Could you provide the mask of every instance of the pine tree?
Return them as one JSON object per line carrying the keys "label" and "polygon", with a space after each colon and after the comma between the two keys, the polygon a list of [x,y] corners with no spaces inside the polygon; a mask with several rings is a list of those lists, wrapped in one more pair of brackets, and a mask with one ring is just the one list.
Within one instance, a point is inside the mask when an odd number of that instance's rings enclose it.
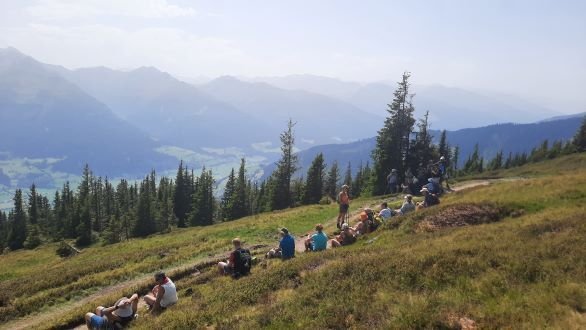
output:
{"label": "pine tree", "polygon": [[36,191],[36,187],[34,183],[30,186],[30,191],[28,197],[28,202],[29,208],[28,206],[29,223],[35,226],[38,222],[39,216],[38,201],[38,197]]}
{"label": "pine tree", "polygon": [[410,73],[405,72],[394,93],[394,98],[388,109],[389,116],[385,119],[384,126],[378,132],[375,149],[373,150],[372,157],[374,161],[372,180],[373,195],[380,195],[384,193],[387,185],[386,178],[391,169],[396,169],[401,176],[405,172],[408,155],[410,136],[412,132],[415,121],[413,117],[414,107],[412,103],[413,94],[409,93],[410,84],[409,83]]}
{"label": "pine tree", "polygon": [[278,210],[290,207],[292,203],[291,192],[291,178],[298,168],[297,165],[297,155],[294,154],[294,135],[293,128],[295,124],[291,119],[288,122],[287,129],[281,134],[280,139],[282,144],[281,148],[282,154],[281,158],[277,164],[277,168],[273,174],[274,178],[272,183],[270,196],[271,206],[271,210]]}
{"label": "pine tree", "polygon": [[75,214],[74,217],[77,219],[73,222],[77,223],[76,229],[77,237],[76,244],[80,246],[86,246],[92,244],[92,226],[91,203],[91,187],[94,179],[91,171],[86,163],[82,177],[82,181],[78,188],[78,196]]}
{"label": "pine tree", "polygon": [[334,161],[331,166],[327,176],[324,188],[325,190],[326,195],[333,199],[334,200],[336,200],[338,188],[339,176],[339,172],[338,165],[337,161]]}
{"label": "pine tree", "polygon": [[6,242],[8,233],[8,219],[6,213],[1,210],[0,211],[0,252],[3,251],[6,246]]}
{"label": "pine tree", "polygon": [[[440,156],[443,156],[447,158],[449,151],[449,147],[447,143],[446,130],[442,130],[440,137],[440,141],[438,145],[438,151]],[[427,121],[427,117],[426,115],[426,119]]]}
{"label": "pine tree", "polygon": [[351,162],[348,162],[343,181],[343,185],[347,185],[350,187],[352,183],[352,177]]}
{"label": "pine tree", "polygon": [[247,186],[247,182],[245,164],[245,160],[246,159],[242,158],[240,167],[238,172],[238,176],[235,183],[234,191],[234,195],[232,199],[233,205],[232,213],[233,219],[236,219],[244,217],[248,215],[248,211],[249,205],[248,206]]}
{"label": "pine tree", "polygon": [[460,149],[458,145],[454,148],[453,157],[453,161],[452,163],[454,176],[457,176],[458,170],[459,170],[458,165],[460,153]]}
{"label": "pine tree", "polygon": [[140,183],[140,188],[138,202],[136,210],[137,218],[133,231],[133,235],[139,237],[144,237],[154,233],[157,231],[157,223],[155,213],[155,207],[151,190],[153,189],[151,184],[154,179],[152,176],[148,176]]}
{"label": "pine tree", "polygon": [[223,195],[220,206],[222,214],[224,220],[231,220],[235,219],[233,212],[233,200],[235,193],[236,180],[235,175],[234,169],[233,167],[227,179]]}
{"label": "pine tree", "polygon": [[14,208],[12,212],[11,226],[8,238],[8,247],[12,250],[16,250],[24,248],[24,243],[27,237],[27,221],[23,203],[22,192],[20,189],[16,189],[15,195],[13,199],[14,203]]}
{"label": "pine tree", "polygon": [[[420,163],[421,164],[427,164],[432,163],[438,158],[433,144],[432,143],[432,137],[429,133],[429,127],[428,120],[429,112],[426,112],[423,119],[420,119],[418,126],[418,132],[415,139],[411,142],[408,160],[408,168],[410,168],[412,173],[416,173]],[[444,140],[444,149],[446,148],[446,144]]]}
{"label": "pine tree", "polygon": [[586,116],[582,119],[582,123],[580,127],[576,133],[572,141],[578,152],[585,152],[586,150]]}
{"label": "pine tree", "polygon": [[495,156],[487,165],[487,169],[492,170],[497,170],[503,167],[503,152],[501,149]]}
{"label": "pine tree", "polygon": [[362,191],[363,181],[364,181],[363,174],[364,169],[362,163],[363,162],[361,162],[357,170],[351,185],[350,186],[350,195],[354,198],[356,198],[360,196]]}
{"label": "pine tree", "polygon": [[317,204],[321,200],[324,189],[324,175],[325,165],[323,155],[322,153],[319,153],[314,159],[307,173],[307,178],[305,186],[305,190],[302,199],[302,204]]}
{"label": "pine tree", "polygon": [[196,183],[195,188],[195,192],[193,195],[193,203],[192,201],[193,208],[188,215],[188,219],[191,226],[201,226],[213,224],[215,209],[215,202],[213,194],[213,188],[214,182],[212,172],[211,170],[207,171],[204,166],[201,174]]}
{"label": "pine tree", "polygon": [[186,227],[186,221],[187,215],[191,208],[192,193],[193,187],[193,178],[188,175],[187,168],[183,168],[183,162],[181,161],[178,169],[176,178],[175,182],[174,203],[173,209],[178,221],[177,227]]}

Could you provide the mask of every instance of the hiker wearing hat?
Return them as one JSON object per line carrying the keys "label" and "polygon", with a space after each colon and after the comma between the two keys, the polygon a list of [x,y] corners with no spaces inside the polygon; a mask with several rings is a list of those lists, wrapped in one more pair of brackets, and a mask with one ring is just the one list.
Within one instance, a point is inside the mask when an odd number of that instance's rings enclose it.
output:
{"label": "hiker wearing hat", "polygon": [[353,244],[356,240],[356,234],[355,232],[348,224],[344,223],[341,227],[341,231],[339,235],[334,239],[331,240],[331,244],[332,248],[334,248],[348,245]]}
{"label": "hiker wearing hat", "polygon": [[417,204],[422,207],[428,207],[439,204],[441,202],[440,201],[436,194],[431,193],[426,186],[421,189],[421,193],[422,193],[424,197],[424,199],[421,203]]}
{"label": "hiker wearing hat", "polygon": [[398,174],[396,169],[392,169],[388,176],[387,177],[387,181],[388,185],[386,191],[391,194],[396,194],[398,191]]}
{"label": "hiker wearing hat", "polygon": [[117,323],[122,327],[126,326],[134,317],[137,311],[138,301],[138,294],[134,293],[130,298],[124,297],[120,298],[113,306],[109,307],[97,306],[95,313],[86,313],[85,317],[86,325],[89,329],[104,329],[118,326]]}
{"label": "hiker wearing hat", "polygon": [[349,186],[347,185],[343,185],[342,187],[342,191],[340,192],[338,196],[339,210],[339,214],[337,220],[337,228],[341,228],[342,223],[344,223],[344,220],[347,214],[349,207],[350,200],[349,197]]}
{"label": "hiker wearing hat", "polygon": [[404,200],[405,200],[401,207],[398,211],[401,215],[404,215],[410,212],[415,211],[416,207],[412,199],[412,195],[408,194],[406,196],[405,194]]}
{"label": "hiker wearing hat", "polygon": [[280,228],[279,233],[280,239],[278,248],[271,249],[266,256],[268,258],[280,258],[284,260],[292,258],[295,256],[295,241],[293,237],[289,233],[288,228]]}
{"label": "hiker wearing hat", "polygon": [[439,186],[440,184],[440,189],[444,189],[442,188],[442,184],[445,180],[446,186],[447,191],[451,190],[451,189],[448,182],[448,176],[447,169],[448,167],[446,158],[443,156],[441,156],[439,161],[438,164],[440,175]]}

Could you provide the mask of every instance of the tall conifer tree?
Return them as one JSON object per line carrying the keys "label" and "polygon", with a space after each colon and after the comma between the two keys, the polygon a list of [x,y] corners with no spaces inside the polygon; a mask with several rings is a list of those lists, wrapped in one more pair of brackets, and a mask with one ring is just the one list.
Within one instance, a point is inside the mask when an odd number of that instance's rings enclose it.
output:
{"label": "tall conifer tree", "polygon": [[373,168],[372,184],[373,194],[378,195],[383,194],[387,185],[386,178],[392,169],[396,169],[401,176],[406,168],[406,161],[408,155],[410,136],[412,132],[415,121],[413,117],[414,107],[412,103],[413,94],[410,94],[410,82],[409,84],[410,73],[405,72],[394,93],[394,97],[392,103],[388,105],[388,112],[389,116],[385,119],[384,126],[378,132],[375,149],[373,150],[372,157],[374,161]]}

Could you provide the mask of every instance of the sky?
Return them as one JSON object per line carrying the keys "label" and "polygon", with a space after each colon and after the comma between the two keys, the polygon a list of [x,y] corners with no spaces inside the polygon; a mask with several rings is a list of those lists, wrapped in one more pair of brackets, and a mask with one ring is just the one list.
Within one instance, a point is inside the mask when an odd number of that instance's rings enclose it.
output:
{"label": "sky", "polygon": [[515,95],[562,113],[586,112],[586,1],[550,0],[429,0],[425,1],[363,0],[250,0],[246,1],[118,0],[0,0],[0,48],[13,47],[41,61],[71,68],[102,66],[118,69],[130,69],[142,66],[153,66],[179,77],[258,76],[281,76],[293,74],[312,74],[359,82],[398,81],[403,71],[411,71],[413,84],[434,84]]}

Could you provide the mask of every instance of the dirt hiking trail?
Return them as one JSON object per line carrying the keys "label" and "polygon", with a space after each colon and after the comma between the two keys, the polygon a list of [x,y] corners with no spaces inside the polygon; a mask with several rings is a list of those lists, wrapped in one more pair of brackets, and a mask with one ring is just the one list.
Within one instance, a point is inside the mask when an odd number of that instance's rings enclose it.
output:
{"label": "dirt hiking trail", "polygon": [[[28,315],[22,318],[10,321],[0,326],[0,329],[4,329],[21,330],[39,327],[54,317],[63,316],[86,304],[96,301],[101,297],[122,291],[126,288],[138,285],[152,278],[152,274],[146,274],[128,281],[121,282],[115,285],[103,288],[92,294],[77,300],[59,306],[51,307],[40,313]],[[227,252],[210,257],[203,258],[191,265],[180,265],[170,268],[164,270],[167,274],[183,270],[186,276],[199,274],[199,269],[210,267],[219,261],[224,260],[227,256]],[[456,192],[480,186],[487,186],[494,182],[521,180],[523,178],[513,178],[509,179],[495,179],[467,181],[462,184],[454,186],[448,193]],[[375,209],[384,201],[391,202],[402,198],[402,194],[378,199],[366,205],[362,205],[358,208],[351,204],[351,211],[349,215],[349,222],[353,223],[363,208],[368,207]],[[295,243],[297,252],[304,252],[305,248],[304,243],[308,236],[315,231],[311,230],[306,234],[296,236]],[[324,232],[335,232],[337,216],[322,224],[324,227]],[[142,298],[139,300],[138,311],[139,317],[143,316],[146,311],[146,306]],[[264,249],[269,250],[266,245],[251,246],[251,252],[255,247],[255,250]],[[86,329],[85,323],[72,327],[72,329]],[[263,254],[256,257],[263,258]],[[94,312],[92,309],[86,312]],[[329,243],[327,249],[331,248]],[[79,318],[83,318],[82,314]]]}

